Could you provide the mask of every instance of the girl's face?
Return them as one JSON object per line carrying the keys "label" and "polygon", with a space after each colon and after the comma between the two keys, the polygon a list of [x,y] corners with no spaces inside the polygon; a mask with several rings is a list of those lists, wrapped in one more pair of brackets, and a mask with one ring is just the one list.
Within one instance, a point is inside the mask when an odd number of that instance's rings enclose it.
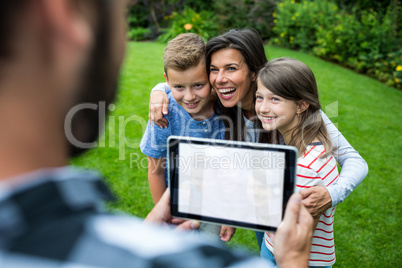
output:
{"label": "girl's face", "polygon": [[269,131],[277,129],[282,135],[296,126],[299,122],[299,118],[296,114],[302,112],[301,105],[296,102],[296,101],[285,99],[284,98],[274,94],[268,89],[259,81],[257,81],[257,86],[255,110],[258,117],[261,122],[264,129]]}
{"label": "girl's face", "polygon": [[235,49],[222,49],[212,54],[211,59],[209,80],[224,107],[233,107],[237,105],[245,109],[253,103],[253,93],[251,89],[251,85],[255,74],[249,71],[249,69],[241,53]]}

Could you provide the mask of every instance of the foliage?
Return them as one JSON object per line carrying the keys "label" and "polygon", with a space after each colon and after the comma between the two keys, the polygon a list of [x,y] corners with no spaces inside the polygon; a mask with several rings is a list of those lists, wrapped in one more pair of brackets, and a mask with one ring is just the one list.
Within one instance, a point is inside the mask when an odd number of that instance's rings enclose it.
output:
{"label": "foliage", "polygon": [[149,10],[143,1],[139,1],[139,2],[132,6],[127,10],[127,19],[128,27],[129,29],[133,28],[144,27],[148,27],[149,25]]}
{"label": "foliage", "polygon": [[213,12],[207,11],[202,11],[198,13],[194,10],[188,7],[187,7],[180,13],[173,12],[171,15],[165,17],[165,20],[169,20],[170,24],[168,30],[164,34],[159,37],[159,41],[166,42],[180,34],[190,32],[195,33],[202,37],[206,41],[218,34],[218,30],[217,25],[216,18]]}
{"label": "foliage", "polygon": [[277,11],[273,13],[274,21],[275,25],[273,29],[277,36],[275,37],[274,41],[276,44],[295,49],[307,50],[314,46],[315,40],[315,15],[318,10],[317,5],[313,2],[304,1],[303,3],[297,3],[293,0],[287,0],[289,1],[284,1],[278,4]]}
{"label": "foliage", "polygon": [[391,6],[385,14],[380,14],[373,9],[350,13],[340,10],[336,4],[329,0],[296,2],[295,0],[285,0],[277,5],[277,10],[273,13],[275,25],[274,29],[276,36],[271,43],[294,49],[309,51],[320,57],[338,62],[359,71],[375,77],[386,84],[402,89],[401,81],[398,77],[399,73],[395,69],[397,65],[402,65],[401,56],[401,47],[398,43],[398,37],[394,31],[395,17]]}
{"label": "foliage", "polygon": [[137,28],[133,28],[129,29],[128,34],[127,32],[128,38],[129,40],[138,41],[150,39],[151,35],[151,30],[148,28],[143,28],[139,27]]}
{"label": "foliage", "polygon": [[181,2],[183,2],[183,8],[186,6],[191,8],[198,12],[200,12],[204,10],[213,11],[214,11],[214,0],[186,0]]}
{"label": "foliage", "polygon": [[274,35],[273,30],[274,24],[273,20],[274,20],[273,14],[275,14],[276,6],[278,0],[255,0],[249,11],[248,16],[248,21],[252,23],[252,27],[256,29],[260,34],[263,39],[269,39]]}
{"label": "foliage", "polygon": [[242,0],[222,0],[220,1],[216,1],[214,5],[216,11],[216,15],[220,29],[223,33],[227,31],[234,28],[241,28],[245,27],[249,25],[249,21],[248,14],[250,7],[248,1]]}

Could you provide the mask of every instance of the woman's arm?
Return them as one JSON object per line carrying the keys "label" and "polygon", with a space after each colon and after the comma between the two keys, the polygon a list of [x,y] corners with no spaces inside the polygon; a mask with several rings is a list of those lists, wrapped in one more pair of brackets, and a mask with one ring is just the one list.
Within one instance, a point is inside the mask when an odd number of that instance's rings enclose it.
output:
{"label": "woman's arm", "polygon": [[341,172],[337,181],[329,186],[328,187],[318,186],[301,190],[300,193],[303,199],[303,205],[308,209],[311,214],[315,217],[323,213],[327,209],[336,205],[345,200],[354,189],[361,183],[368,173],[368,167],[366,162],[359,154],[349,143],[335,126],[321,110],[320,112],[332,140],[334,146],[338,148],[334,156],[341,167]]}
{"label": "woman's arm", "polygon": [[365,178],[368,172],[368,166],[366,162],[359,154],[349,143],[341,133],[323,112],[321,110],[321,114],[328,131],[330,135],[334,146],[338,148],[334,156],[342,169],[339,177],[336,183],[327,187],[327,188],[332,200],[332,206],[334,206],[345,200],[348,196]]}

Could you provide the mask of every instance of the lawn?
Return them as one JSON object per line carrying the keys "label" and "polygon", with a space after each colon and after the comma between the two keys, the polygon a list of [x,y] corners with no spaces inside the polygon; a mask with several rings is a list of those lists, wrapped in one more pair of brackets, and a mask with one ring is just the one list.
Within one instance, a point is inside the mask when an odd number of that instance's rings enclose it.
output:
{"label": "lawn", "polygon": [[[337,209],[334,231],[335,235],[337,263],[333,267],[398,267],[401,259],[401,197],[400,193],[402,177],[402,114],[401,110],[402,92],[384,85],[377,81],[334,64],[303,53],[268,46],[266,50],[269,59],[285,56],[296,58],[306,63],[316,75],[323,109],[348,140],[367,162],[369,166],[369,174],[363,182]],[[139,144],[147,123],[149,91],[156,84],[163,81],[163,44],[144,42],[128,44],[126,59],[120,80],[120,91],[115,107],[108,107],[112,112],[108,115],[105,133],[100,140],[97,148],[72,161],[74,165],[101,170],[107,182],[119,198],[116,203],[110,204],[110,208],[143,217],[152,209],[153,205],[147,181],[147,168],[146,159],[139,150]],[[258,248],[252,231],[238,230],[229,245],[234,247],[241,246],[256,255]]]}

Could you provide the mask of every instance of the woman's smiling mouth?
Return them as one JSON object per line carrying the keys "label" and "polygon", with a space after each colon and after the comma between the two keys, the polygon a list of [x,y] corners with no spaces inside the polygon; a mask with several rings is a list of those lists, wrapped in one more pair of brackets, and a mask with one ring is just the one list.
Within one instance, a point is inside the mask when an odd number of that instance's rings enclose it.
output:
{"label": "woman's smiling mouth", "polygon": [[234,94],[236,90],[237,89],[233,87],[231,88],[218,88],[218,90],[220,94],[223,99],[230,99]]}

